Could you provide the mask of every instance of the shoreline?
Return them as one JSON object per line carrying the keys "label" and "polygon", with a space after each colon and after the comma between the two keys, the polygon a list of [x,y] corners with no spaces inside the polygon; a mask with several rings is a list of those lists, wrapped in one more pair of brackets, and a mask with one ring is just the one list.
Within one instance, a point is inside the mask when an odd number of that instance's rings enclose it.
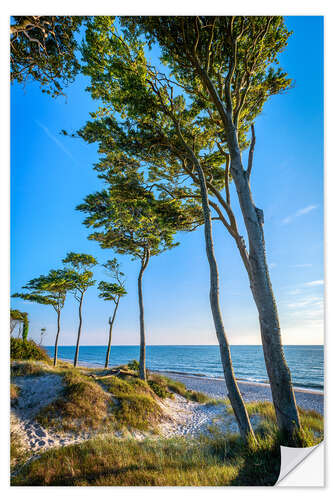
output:
{"label": "shoreline", "polygon": [[[215,382],[225,382],[225,379],[221,377],[212,377],[207,375],[201,374],[196,374],[192,373],[169,370],[149,370],[153,373],[159,374],[165,374],[171,377],[180,376],[185,377],[191,379],[191,378],[201,380]],[[300,386],[293,384],[294,392],[306,393],[311,394],[324,396],[324,390],[320,389],[306,387]],[[264,387],[270,389],[270,386],[268,382],[264,382],[254,381],[244,379],[236,378],[238,384],[243,385],[241,384],[252,386]],[[83,361],[79,362],[78,366],[89,368],[104,369],[104,366],[91,362]],[[61,361],[72,363],[73,359],[63,358],[57,358]],[[114,366],[109,366],[108,370],[116,367]]]}

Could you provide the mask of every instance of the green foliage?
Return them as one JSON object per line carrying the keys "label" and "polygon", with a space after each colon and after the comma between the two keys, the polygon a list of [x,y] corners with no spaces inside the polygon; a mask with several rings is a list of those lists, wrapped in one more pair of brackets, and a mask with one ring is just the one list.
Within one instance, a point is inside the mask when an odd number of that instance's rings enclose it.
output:
{"label": "green foliage", "polygon": [[127,364],[129,365],[127,365],[130,370],[137,371],[138,373],[139,369],[139,362],[136,360],[132,360],[132,361]]}
{"label": "green foliage", "polygon": [[87,289],[95,284],[95,280],[93,280],[93,273],[91,269],[98,264],[97,260],[92,256],[88,254],[69,252],[65,258],[61,261],[67,266],[64,271],[67,281],[70,285],[70,289],[76,299],[80,300],[82,296],[86,291]]}
{"label": "green foliage", "polygon": [[50,364],[51,360],[44,350],[35,344],[35,342],[31,340],[25,340],[14,338],[10,338],[10,358],[13,360],[37,360],[44,361]]}
{"label": "green foliage", "polygon": [[67,292],[71,289],[72,284],[68,279],[66,272],[61,269],[59,270],[50,270],[47,275],[42,275],[37,278],[31,280],[22,288],[29,291],[26,293],[16,293],[12,295],[12,297],[21,299],[46,305],[52,305],[54,309],[58,312],[63,308]]}
{"label": "green foliage", "polygon": [[10,28],[11,33],[10,38],[11,81],[23,83],[31,79],[35,80],[40,84],[42,91],[55,97],[64,93],[62,87],[73,81],[80,68],[75,52],[78,48],[75,36],[84,20],[84,16],[13,16]]}
{"label": "green foliage", "polygon": [[14,329],[16,325],[19,321],[23,323],[22,340],[27,340],[28,333],[29,329],[29,326],[28,313],[17,310],[11,309],[10,312],[11,334]]}
{"label": "green foliage", "polygon": [[[231,179],[228,161],[229,150],[228,136],[235,127],[237,132],[239,148],[243,151],[249,144],[247,137],[248,130],[269,97],[289,89],[291,81],[278,65],[278,55],[285,47],[290,35],[281,16],[229,16],[207,17],[203,16],[123,17],[116,23],[113,18],[102,16],[89,21],[83,48],[84,73],[91,78],[89,90],[93,98],[102,102],[96,112],[91,114],[91,119],[77,134],[86,141],[99,143],[100,161],[94,166],[100,177],[111,183],[120,172],[129,179],[137,170],[141,183],[148,183],[157,197],[178,202],[182,208],[183,219],[191,229],[203,223],[197,175],[193,167],[192,154],[197,158],[204,172],[209,194],[220,201],[220,192]],[[100,217],[98,206],[106,213],[108,192],[103,192],[85,201],[83,210],[90,213],[90,225]],[[226,203],[214,207],[216,216],[226,223],[230,231],[235,230],[235,220]],[[159,67],[153,66],[146,55],[153,44],[162,53]],[[209,81],[217,92],[214,100],[209,90]],[[220,103],[225,113],[220,113]],[[226,129],[227,114],[229,122]],[[96,233],[96,239],[102,238]]]}
{"label": "green foliage", "polygon": [[151,380],[149,380],[148,383],[149,387],[153,390],[156,395],[163,399],[170,396],[171,394],[167,392],[165,387],[155,381]]}
{"label": "green foliage", "polygon": [[124,287],[125,280],[124,279],[124,274],[120,270],[120,266],[116,258],[107,261],[103,266],[108,272],[115,281],[114,283],[103,281],[99,281],[98,289],[100,290],[99,297],[107,301],[112,301],[117,304],[122,296],[126,295],[127,293]]}
{"label": "green foliage", "polygon": [[[200,403],[214,403],[206,394],[196,391],[188,390],[185,385],[181,382],[174,380],[162,375],[153,373],[149,375],[149,385],[155,385],[156,389],[164,393],[165,392],[167,396],[171,393],[175,393],[180,395],[189,400]],[[155,389],[151,388],[155,391]]]}

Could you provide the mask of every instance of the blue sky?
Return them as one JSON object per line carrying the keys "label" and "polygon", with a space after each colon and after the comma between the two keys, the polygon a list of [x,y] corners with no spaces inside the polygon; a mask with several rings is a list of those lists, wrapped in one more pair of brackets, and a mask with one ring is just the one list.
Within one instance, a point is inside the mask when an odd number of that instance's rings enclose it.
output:
{"label": "blue sky", "polygon": [[[256,122],[257,140],[252,177],[252,188],[256,205],[265,211],[265,235],[272,282],[279,309],[284,344],[319,344],[323,342],[323,23],[322,17],[286,17],[287,27],[294,31],[287,48],[280,58],[282,66],[295,81],[295,87],[286,94],[272,98]],[[82,225],[83,215],[74,209],[84,197],[102,186],[91,166],[97,161],[96,145],[87,145],[81,140],[65,138],[59,135],[60,129],[75,130],[83,125],[97,105],[85,90],[87,80],[80,76],[67,90],[67,98],[52,99],[42,93],[36,83],[12,86],[11,101],[11,281],[12,293],[18,291],[30,279],[61,265],[61,259],[70,251],[91,253],[102,263],[113,256],[111,251],[100,249],[97,243],[87,240],[88,230]],[[209,276],[202,228],[194,233],[179,235],[180,246],[157,257],[152,258],[144,277],[144,297],[148,344],[217,344],[209,305]],[[219,222],[214,227],[215,248],[221,276],[221,306],[226,330],[231,344],[260,344],[260,338],[257,311],[253,303],[247,278],[233,241]],[[128,295],[121,301],[114,331],[114,345],[138,344],[139,332],[136,282],[139,263],[121,255],[119,259],[126,275]],[[111,313],[110,306],[98,298],[96,287],[87,292],[85,300],[82,345],[105,345],[107,336],[107,320]],[[55,314],[52,308],[12,299],[12,307],[27,311],[31,322],[30,336],[38,341],[41,326],[47,328],[46,345],[53,345],[55,333]],[[77,325],[77,304],[70,296],[64,308],[60,344],[74,345]],[[96,280],[107,278],[102,269],[96,269]],[[236,195],[232,187],[235,213],[239,216]]]}

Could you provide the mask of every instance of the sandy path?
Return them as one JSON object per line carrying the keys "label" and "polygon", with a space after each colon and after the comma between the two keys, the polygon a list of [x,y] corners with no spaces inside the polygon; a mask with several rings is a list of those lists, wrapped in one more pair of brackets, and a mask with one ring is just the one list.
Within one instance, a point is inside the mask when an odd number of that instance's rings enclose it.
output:
{"label": "sandy path", "polygon": [[[226,405],[223,403],[216,405],[202,404],[188,401],[184,398],[176,394],[174,399],[165,399],[161,405],[166,414],[170,415],[170,421],[164,423],[160,425],[161,434],[165,437],[180,436],[197,436],[200,434],[209,432],[209,426],[214,426],[220,431],[225,434],[238,432],[238,426],[234,415],[228,413]],[[257,416],[252,416],[251,421],[254,428],[258,426],[261,419]]]}

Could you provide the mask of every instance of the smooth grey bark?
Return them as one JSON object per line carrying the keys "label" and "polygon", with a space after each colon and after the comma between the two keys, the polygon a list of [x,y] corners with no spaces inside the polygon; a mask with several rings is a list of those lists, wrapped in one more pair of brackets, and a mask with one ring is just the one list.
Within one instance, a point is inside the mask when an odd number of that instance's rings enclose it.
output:
{"label": "smooth grey bark", "polygon": [[250,286],[258,311],[263,349],[266,367],[271,387],[273,403],[275,408],[279,429],[291,437],[297,429],[301,427],[293,389],[290,372],[284,355],[278,313],[267,264],[263,226],[263,211],[256,207],[252,198],[249,180],[249,176],[243,167],[235,127],[229,124],[228,142],[231,158],[231,170],[248,236],[250,271],[249,276]]}
{"label": "smooth grey bark", "polygon": [[146,352],[145,335],[144,314],[144,310],[142,288],[142,277],[145,270],[148,264],[149,259],[150,255],[149,249],[145,249],[144,255],[141,261],[141,266],[138,278],[138,295],[139,299],[140,321],[140,350],[139,371],[139,375],[141,380],[146,380]]}
{"label": "smooth grey bark", "polygon": [[58,343],[59,336],[60,330],[60,314],[61,314],[60,310],[57,310],[57,332],[56,336],[55,345],[54,356],[53,365],[56,366],[57,361]]}
{"label": "smooth grey bark", "polygon": [[[292,438],[295,431],[301,427],[292,384],[290,372],[284,354],[277,308],[271,284],[266,258],[263,224],[263,211],[257,209],[253,201],[249,180],[250,172],[246,172],[242,164],[241,155],[238,142],[237,129],[233,123],[232,108],[227,112],[214,85],[206,72],[196,58],[194,61],[202,81],[218,111],[224,124],[231,161],[230,169],[235,185],[249,241],[249,270],[247,267],[251,290],[258,310],[262,342],[266,367],[272,392],[272,397],[279,429]],[[230,94],[230,89],[225,89],[226,94]],[[232,102],[230,98],[229,106]]]}
{"label": "smooth grey bark", "polygon": [[251,435],[254,439],[254,434],[247,411],[234,374],[229,345],[225,332],[219,302],[219,275],[215,257],[212,233],[211,215],[209,205],[207,188],[203,172],[199,162],[195,162],[197,172],[199,178],[202,201],[202,205],[204,216],[206,251],[210,269],[210,303],[220,350],[220,354],[229,398],[238,424],[241,436],[247,440]]}
{"label": "smooth grey bark", "polygon": [[112,317],[110,322],[109,320],[109,335],[108,346],[106,356],[105,364],[105,368],[108,368],[110,352],[111,347],[112,331],[113,326],[117,310],[119,303],[119,297],[115,304],[115,308]]}
{"label": "smooth grey bark", "polygon": [[79,323],[77,339],[75,355],[74,362],[74,367],[76,367],[78,362],[79,350],[80,338],[81,334],[82,320],[82,306],[83,298],[84,294],[82,293],[80,298],[79,305]]}

